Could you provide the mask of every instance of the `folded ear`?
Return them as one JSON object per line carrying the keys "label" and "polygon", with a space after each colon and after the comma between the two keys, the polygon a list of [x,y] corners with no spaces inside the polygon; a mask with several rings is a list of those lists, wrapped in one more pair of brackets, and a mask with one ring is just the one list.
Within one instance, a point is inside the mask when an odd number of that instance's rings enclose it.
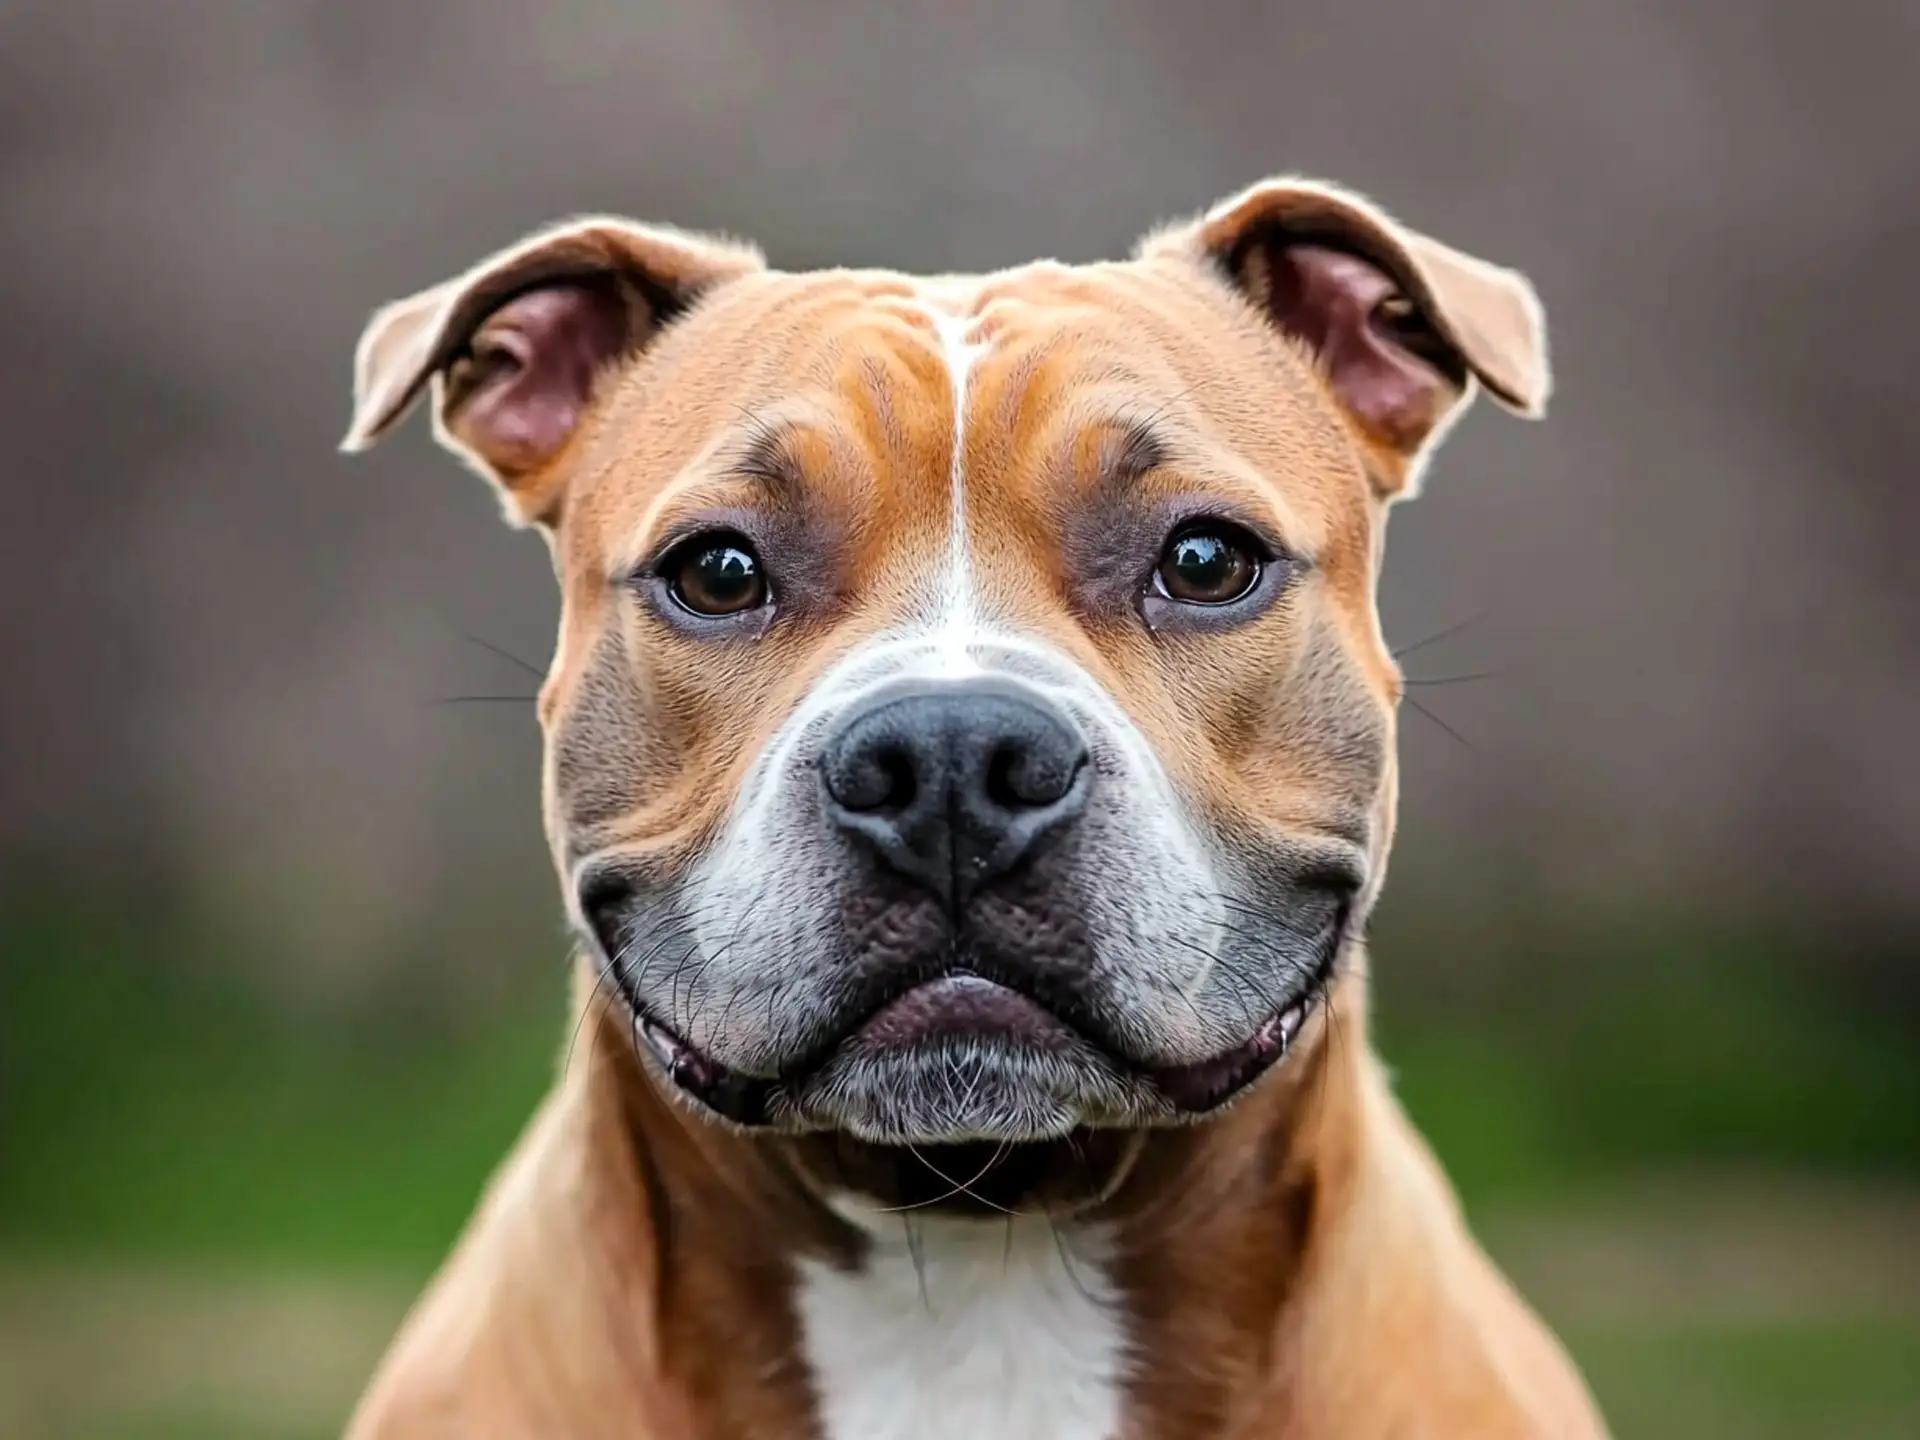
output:
{"label": "folded ear", "polygon": [[1543,414],[1551,386],[1543,313],[1528,279],[1409,230],[1364,199],[1324,183],[1284,178],[1263,182],[1221,203],[1195,221],[1161,230],[1141,242],[1142,257],[1186,257],[1214,267],[1277,327],[1311,349],[1329,386],[1374,453],[1376,482],[1388,498],[1402,498],[1415,489],[1425,451],[1480,384],[1506,408],[1533,418]]}
{"label": "folded ear", "polygon": [[341,448],[362,451],[400,423],[427,390],[433,391],[435,436],[498,484],[515,523],[553,524],[561,506],[565,467],[557,463],[581,424],[599,377],[614,361],[641,352],[672,320],[711,289],[764,266],[758,251],[736,243],[613,218],[591,218],[554,226],[484,260],[461,276],[380,309],[368,323],[356,350],[353,418]]}

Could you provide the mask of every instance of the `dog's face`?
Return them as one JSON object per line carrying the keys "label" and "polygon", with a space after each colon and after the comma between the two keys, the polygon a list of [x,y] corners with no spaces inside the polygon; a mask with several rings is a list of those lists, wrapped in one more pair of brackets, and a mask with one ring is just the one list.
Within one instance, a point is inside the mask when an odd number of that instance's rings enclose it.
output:
{"label": "dog's face", "polygon": [[1272,181],[1145,243],[1131,262],[932,281],[866,271],[779,275],[742,247],[605,220],[553,230],[375,318],[362,345],[354,446],[377,438],[431,382],[441,434],[503,487],[512,515],[546,530],[565,594],[561,640],[542,698],[548,828],[570,908],[668,1086],[737,1125],[840,1133],[878,1144],[1047,1141],[1085,1130],[1132,1130],[1204,1114],[1253,1085],[1300,1033],[1378,887],[1393,823],[1396,674],[1373,601],[1385,513],[1476,384],[1514,408],[1537,413],[1547,389],[1541,321],[1526,282],[1400,228],[1363,202],[1323,187]]}

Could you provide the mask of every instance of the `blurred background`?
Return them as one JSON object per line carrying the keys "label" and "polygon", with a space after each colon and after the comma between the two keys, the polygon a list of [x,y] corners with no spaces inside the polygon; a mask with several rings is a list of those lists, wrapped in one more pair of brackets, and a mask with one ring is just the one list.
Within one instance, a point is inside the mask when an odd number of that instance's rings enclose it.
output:
{"label": "blurred background", "polygon": [[1298,5],[745,3],[64,2],[0,4],[0,430],[5,435],[0,736],[0,1432],[9,1436],[319,1436],[335,1433],[370,1366],[542,1089],[562,1039],[565,943],[539,826],[537,729],[524,697],[546,663],[556,605],[541,543],[503,528],[485,488],[411,429],[365,461],[341,461],[351,347],[368,312],[569,211],[606,210],[757,237],[776,263],[961,268],[1118,255],[1147,227],[1281,169],[1339,178],[1445,240],[1528,271],[1547,303],[1560,390],[1545,426],[1474,414],[1394,526],[1382,605],[1410,676],[1401,832],[1375,946],[1379,1040],[1492,1248],[1570,1341],[1623,1436],[1909,1436],[1920,1432],[1920,629],[1920,402],[1913,366],[1920,238],[1919,9],[1882,0]]}

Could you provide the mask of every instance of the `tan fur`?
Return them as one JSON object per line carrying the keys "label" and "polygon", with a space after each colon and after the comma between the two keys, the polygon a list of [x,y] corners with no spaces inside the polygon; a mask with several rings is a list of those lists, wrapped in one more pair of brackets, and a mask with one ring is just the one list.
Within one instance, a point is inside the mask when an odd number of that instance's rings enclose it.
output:
{"label": "tan fur", "polygon": [[[713,837],[759,748],[833,660],[894,619],[947,544],[947,474],[956,416],[932,315],[965,317],[986,347],[969,386],[963,442],[975,571],[994,606],[1077,661],[1119,699],[1184,794],[1202,797],[1218,822],[1306,834],[1367,822],[1376,891],[1391,835],[1395,784],[1390,742],[1400,683],[1373,601],[1385,511],[1425,457],[1356,425],[1309,355],[1258,312],[1259,263],[1237,253],[1266,226],[1340,237],[1400,284],[1464,361],[1465,391],[1441,396],[1433,434],[1477,382],[1515,410],[1539,412],[1550,385],[1538,307],[1524,280],[1401,228],[1377,210],[1332,188],[1274,181],[1148,240],[1132,262],[936,280],[863,272],[781,275],[743,248],[610,220],[548,233],[376,317],[361,345],[353,447],[377,439],[434,379],[441,435],[473,457],[552,544],[565,598],[560,640],[539,707],[548,738],[546,820],[563,880],[577,856],[616,847],[666,871],[686,864]],[[1130,1142],[1103,1214],[1117,1233],[1117,1278],[1138,1348],[1124,1424],[1127,1437],[1599,1436],[1604,1430],[1574,1369],[1470,1237],[1443,1176],[1397,1105],[1366,1040],[1364,959],[1356,947],[1334,992],[1278,1071],[1217,1119]],[[348,1433],[361,1439],[424,1435],[812,1436],[817,1432],[791,1301],[795,1259],[849,1257],[856,1240],[808,1182],[809,1146],[722,1130],[664,1096],[631,1047],[624,1014],[581,960],[577,992],[585,1026],[572,1060],[382,1366]],[[1077,610],[1059,539],[1095,501],[1114,436],[1148,415],[1175,443],[1179,463],[1137,479],[1148,498],[1201,491],[1268,519],[1313,566],[1311,580],[1271,620],[1165,645]],[[668,323],[637,309],[629,354],[604,374],[578,432],[548,464],[514,472],[461,443],[458,388],[439,380],[478,325],[558,254],[561,274],[608,267],[685,302]],[[618,581],[683,521],[764,503],[764,485],[731,464],[745,440],[772,435],[781,464],[807,479],[813,539],[837,600],[746,648],[718,650],[636,617]]]}

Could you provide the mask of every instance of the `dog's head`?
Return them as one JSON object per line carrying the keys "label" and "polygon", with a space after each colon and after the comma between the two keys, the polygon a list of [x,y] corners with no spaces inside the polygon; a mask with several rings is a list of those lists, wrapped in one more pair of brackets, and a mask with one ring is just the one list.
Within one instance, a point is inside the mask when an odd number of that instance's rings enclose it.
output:
{"label": "dog's head", "polygon": [[569,908],[667,1086],[736,1125],[847,1136],[869,1145],[1046,1144],[1078,1132],[1135,1131],[1204,1114],[1253,1086],[1299,1036],[1380,884],[1393,824],[1397,672],[1376,620],[1375,591],[1386,508],[1414,490],[1429,451],[1477,389],[1535,415],[1549,390],[1541,315],[1527,281],[1405,229],[1365,201],[1323,185],[1273,180],[1144,241],[1130,261],[931,280],[876,272],[777,273],[747,246],[606,218],[558,226],[375,316],[360,345],[350,449],[372,444],[430,391],[438,436],[497,484],[512,518],[545,532],[565,595],[559,646],[541,696],[547,825]]}

